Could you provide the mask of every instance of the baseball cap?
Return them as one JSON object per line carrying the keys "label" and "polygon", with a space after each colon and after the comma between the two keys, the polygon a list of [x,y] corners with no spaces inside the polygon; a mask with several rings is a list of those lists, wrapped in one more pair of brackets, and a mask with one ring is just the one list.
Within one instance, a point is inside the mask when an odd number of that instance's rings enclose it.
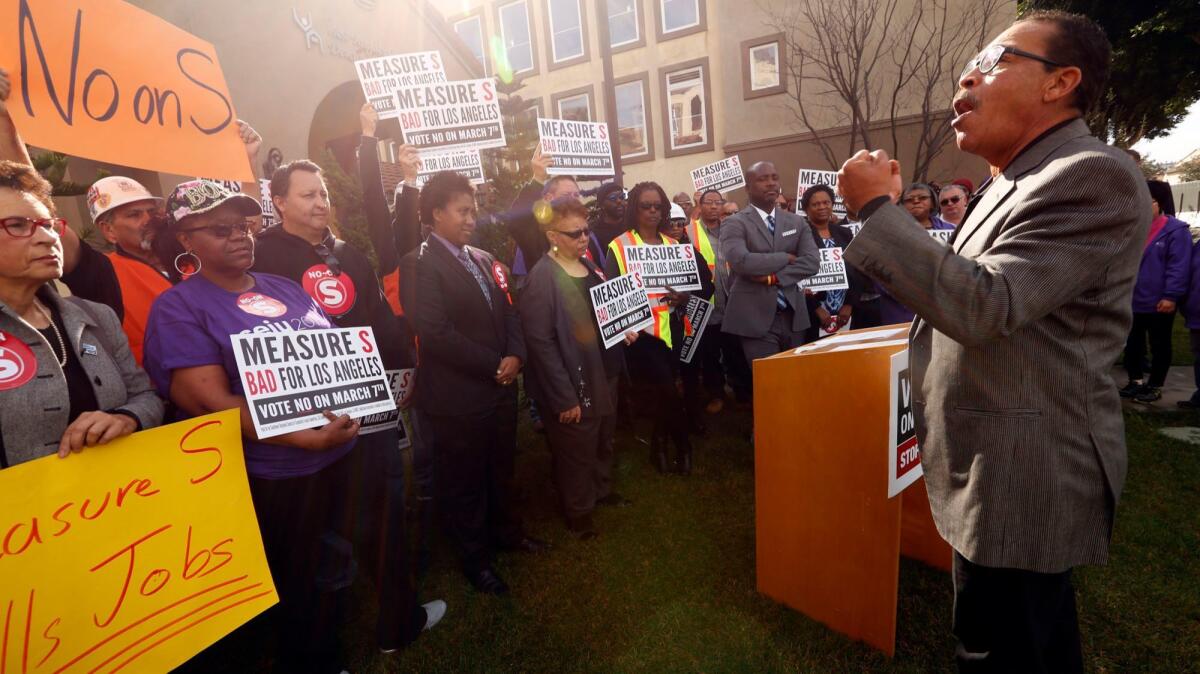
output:
{"label": "baseball cap", "polygon": [[261,206],[255,199],[247,195],[233,192],[218,182],[197,179],[180,183],[166,200],[166,209],[168,217],[173,224],[189,216],[207,213],[226,203],[234,204],[243,216],[257,216],[262,214]]}
{"label": "baseball cap", "polygon": [[103,215],[121,206],[138,201],[151,200],[161,205],[162,199],[153,195],[142,185],[136,181],[122,176],[109,176],[96,181],[87,192],[86,199],[91,219],[94,223]]}
{"label": "baseball cap", "polygon": [[681,219],[687,220],[687,215],[681,205],[672,202],[670,210],[670,220]]}

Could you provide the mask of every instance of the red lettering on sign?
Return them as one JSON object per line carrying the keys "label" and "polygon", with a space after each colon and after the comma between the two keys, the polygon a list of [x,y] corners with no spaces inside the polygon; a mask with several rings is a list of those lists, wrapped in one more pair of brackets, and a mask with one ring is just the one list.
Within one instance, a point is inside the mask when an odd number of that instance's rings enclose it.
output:
{"label": "red lettering on sign", "polygon": [[206,474],[200,477],[190,478],[190,483],[194,485],[205,481],[217,473],[221,468],[223,464],[223,456],[221,451],[218,447],[212,446],[190,449],[184,446],[190,436],[201,429],[211,425],[221,425],[221,422],[217,420],[211,420],[203,423],[187,431],[181,438],[179,444],[180,451],[186,454],[201,454],[216,453],[216,465]]}

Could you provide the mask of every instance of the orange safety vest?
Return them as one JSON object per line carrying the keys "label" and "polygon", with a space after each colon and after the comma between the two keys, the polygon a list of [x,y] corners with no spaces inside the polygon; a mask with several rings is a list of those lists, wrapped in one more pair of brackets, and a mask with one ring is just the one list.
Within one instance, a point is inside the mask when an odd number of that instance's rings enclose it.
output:
{"label": "orange safety vest", "polygon": [[169,280],[149,264],[112,251],[107,256],[113,267],[121,293],[124,314],[122,328],[128,339],[131,351],[139,365],[142,365],[144,336],[152,303],[162,293],[171,288]]}
{"label": "orange safety vest", "polygon": [[696,219],[691,221],[685,229],[689,239],[698,252],[703,256],[711,272],[715,272],[716,264],[716,257],[710,237],[700,220]]}
{"label": "orange safety vest", "polygon": [[[670,317],[671,307],[661,298],[666,294],[662,291],[648,292],[651,303],[654,324],[642,331],[663,341],[668,348],[672,348],[672,338],[670,324]],[[635,231],[629,230],[612,240],[609,245],[610,254],[615,256],[621,275],[627,274],[627,265],[623,249],[627,246],[634,246],[647,245]],[[660,235],[665,244],[677,244],[678,242],[665,235]]]}

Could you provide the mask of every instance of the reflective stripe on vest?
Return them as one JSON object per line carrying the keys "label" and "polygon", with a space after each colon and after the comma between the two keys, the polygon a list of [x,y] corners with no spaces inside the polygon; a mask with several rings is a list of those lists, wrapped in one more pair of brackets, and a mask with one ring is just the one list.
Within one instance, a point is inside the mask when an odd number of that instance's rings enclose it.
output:
{"label": "reflective stripe on vest", "polygon": [[706,229],[699,220],[693,220],[686,228],[689,239],[697,250],[704,258],[711,271],[715,271],[716,263],[716,256],[711,243],[711,239]]}
{"label": "reflective stripe on vest", "polygon": [[[651,301],[652,311],[655,321],[653,325],[642,330],[646,333],[663,341],[668,348],[672,348],[672,338],[670,326],[670,319],[671,307],[660,299],[666,293],[660,292],[648,293]],[[609,248],[615,256],[621,276],[627,273],[627,265],[624,254],[624,247],[629,246],[647,245],[635,231],[630,230],[611,240]],[[665,235],[660,235],[663,240],[664,244],[676,244],[676,241]]]}

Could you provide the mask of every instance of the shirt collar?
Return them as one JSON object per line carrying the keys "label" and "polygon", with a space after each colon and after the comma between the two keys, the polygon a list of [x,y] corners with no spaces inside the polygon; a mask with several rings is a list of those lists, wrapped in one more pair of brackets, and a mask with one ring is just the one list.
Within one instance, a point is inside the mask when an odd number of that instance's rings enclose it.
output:
{"label": "shirt collar", "polygon": [[456,258],[460,258],[464,250],[465,249],[450,242],[436,233],[432,232],[431,231],[430,236],[439,242]]}
{"label": "shirt collar", "polygon": [[752,204],[752,206],[759,215],[763,222],[766,223],[768,216],[772,216],[777,208],[773,208],[771,212],[767,212]]}

